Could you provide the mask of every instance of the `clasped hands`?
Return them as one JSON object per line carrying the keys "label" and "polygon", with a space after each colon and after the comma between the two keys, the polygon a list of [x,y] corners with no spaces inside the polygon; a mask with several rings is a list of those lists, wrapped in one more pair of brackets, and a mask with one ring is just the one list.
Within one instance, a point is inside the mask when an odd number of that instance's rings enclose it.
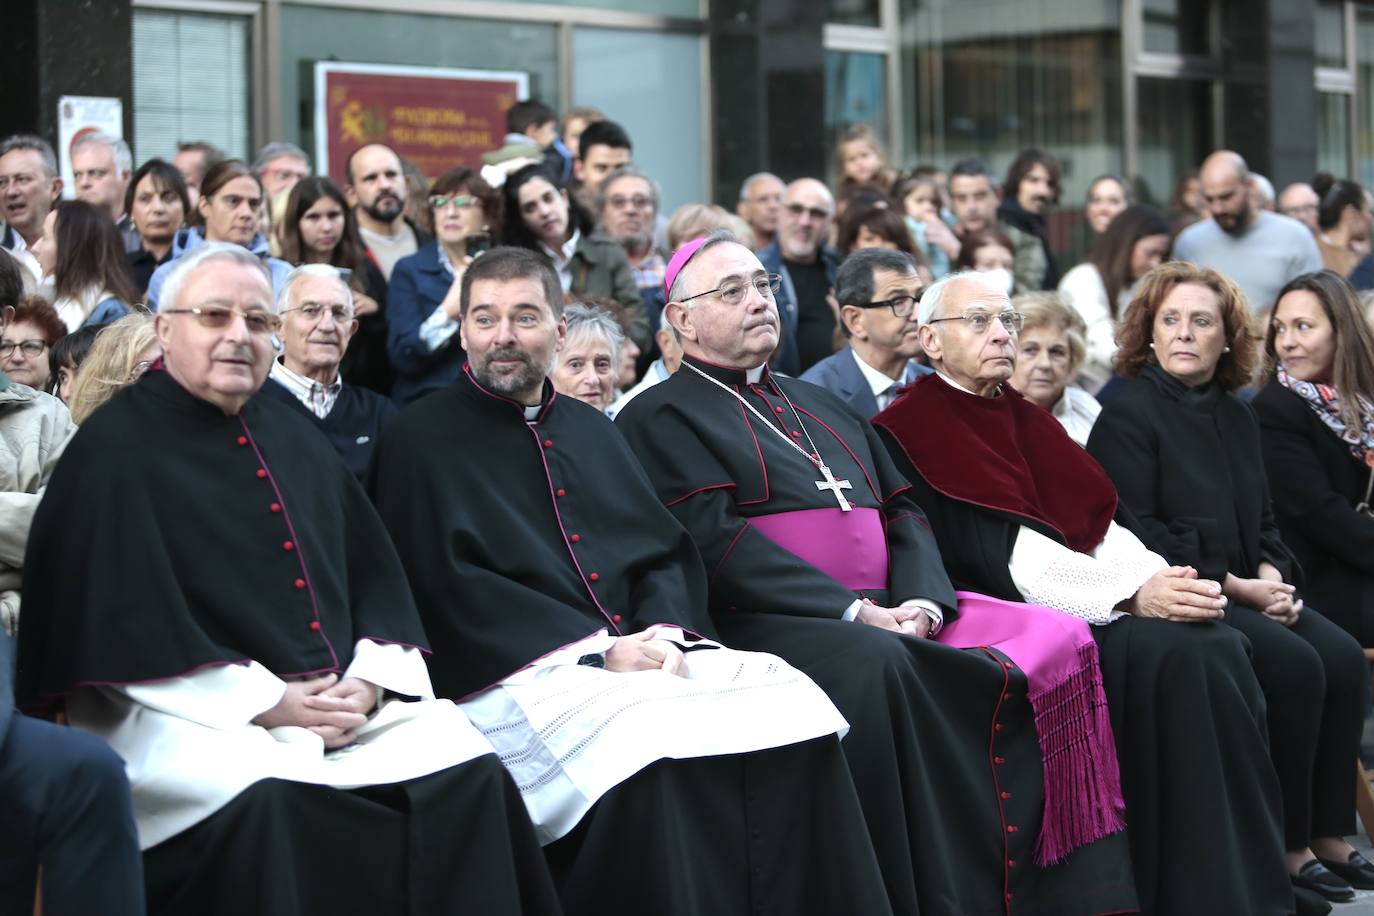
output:
{"label": "clasped hands", "polygon": [[1295,599],[1295,586],[1284,582],[1277,568],[1266,561],[1259,565],[1257,578],[1241,579],[1228,573],[1225,585],[1226,593],[1237,602],[1260,611],[1266,616],[1285,626],[1291,626],[1297,622],[1304,605],[1302,599]]}
{"label": "clasped hands", "polygon": [[684,653],[678,646],[666,640],[653,638],[657,631],[653,626],[643,631],[619,637],[605,655],[605,671],[624,672],[661,669],[667,673],[685,677],[688,672]]}
{"label": "clasped hands", "polygon": [[357,731],[367,720],[377,703],[377,690],[373,684],[358,678],[340,678],[335,673],[311,680],[289,682],[282,697],[275,706],[254,718],[252,723],[267,728],[290,726],[302,727],[320,736],[328,749],[345,747],[355,740]]}
{"label": "clasped hands", "polygon": [[929,635],[932,624],[931,616],[920,606],[908,605],[890,608],[880,606],[867,599],[863,599],[855,617],[856,622],[924,639]]}
{"label": "clasped hands", "polygon": [[1193,567],[1171,566],[1156,573],[1141,586],[1133,597],[1122,603],[1119,608],[1139,617],[1163,619],[1178,622],[1202,622],[1224,619],[1226,602],[1221,585],[1213,580],[1201,579]]}

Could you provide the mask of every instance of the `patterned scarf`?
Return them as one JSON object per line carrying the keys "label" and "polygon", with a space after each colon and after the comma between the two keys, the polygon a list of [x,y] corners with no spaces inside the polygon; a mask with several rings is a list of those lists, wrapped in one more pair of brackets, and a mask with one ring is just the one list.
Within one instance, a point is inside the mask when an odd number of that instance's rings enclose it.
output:
{"label": "patterned scarf", "polygon": [[1292,378],[1280,363],[1277,368],[1277,379],[1281,385],[1303,398],[1324,424],[1347,445],[1352,455],[1369,467],[1374,468],[1374,407],[1361,396],[1360,401],[1363,417],[1363,425],[1361,430],[1349,430],[1340,413],[1341,403],[1339,394],[1333,386],[1314,383]]}

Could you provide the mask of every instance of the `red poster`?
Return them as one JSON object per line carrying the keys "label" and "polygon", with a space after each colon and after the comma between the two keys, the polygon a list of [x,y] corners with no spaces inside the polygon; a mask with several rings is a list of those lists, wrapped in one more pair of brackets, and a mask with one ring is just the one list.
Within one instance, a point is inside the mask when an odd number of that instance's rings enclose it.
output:
{"label": "red poster", "polygon": [[482,154],[499,148],[505,135],[505,114],[511,105],[528,96],[527,73],[320,62],[315,65],[316,111],[316,156],[331,178],[343,185],[346,159],[361,146],[373,143],[386,144],[432,179],[458,164],[480,170]]}

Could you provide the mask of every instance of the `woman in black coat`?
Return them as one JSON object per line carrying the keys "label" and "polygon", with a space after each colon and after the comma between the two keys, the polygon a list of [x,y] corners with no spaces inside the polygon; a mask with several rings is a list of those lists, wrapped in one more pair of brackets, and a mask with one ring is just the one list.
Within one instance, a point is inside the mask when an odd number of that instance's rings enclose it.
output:
{"label": "woman in black coat", "polygon": [[1360,646],[1338,626],[1305,605],[1298,592],[1302,572],[1275,525],[1260,450],[1260,432],[1250,408],[1230,393],[1248,382],[1256,357],[1247,302],[1237,286],[1214,271],[1172,261],[1146,275],[1118,330],[1117,370],[1129,380],[1101,412],[1086,447],[1112,477],[1124,505],[1138,521],[1137,535],[1172,564],[1192,567],[1200,577],[1219,581],[1228,600],[1227,620],[1251,640],[1255,673],[1266,695],[1271,755],[1283,792],[1285,840],[1292,883],[1334,900],[1351,900],[1354,886],[1374,888],[1374,867],[1341,838],[1354,830],[1352,780],[1370,679]]}
{"label": "woman in black coat", "polygon": [[1271,483],[1275,515],[1285,542],[1293,550],[1305,573],[1304,592],[1365,647],[1374,647],[1374,517],[1356,507],[1371,502],[1374,477],[1374,333],[1365,321],[1354,289],[1334,272],[1324,271],[1299,276],[1282,289],[1266,339],[1271,378],[1252,403],[1260,424],[1264,460]]}

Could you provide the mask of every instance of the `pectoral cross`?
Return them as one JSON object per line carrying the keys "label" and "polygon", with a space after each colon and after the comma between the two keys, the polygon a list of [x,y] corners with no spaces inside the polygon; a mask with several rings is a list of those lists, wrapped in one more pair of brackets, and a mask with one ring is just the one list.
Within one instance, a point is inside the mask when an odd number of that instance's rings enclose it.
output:
{"label": "pectoral cross", "polygon": [[851,511],[852,507],[841,491],[852,488],[849,480],[836,480],[828,466],[820,463],[819,468],[825,480],[815,482],[819,491],[830,490],[837,500],[842,511],[847,512]]}

